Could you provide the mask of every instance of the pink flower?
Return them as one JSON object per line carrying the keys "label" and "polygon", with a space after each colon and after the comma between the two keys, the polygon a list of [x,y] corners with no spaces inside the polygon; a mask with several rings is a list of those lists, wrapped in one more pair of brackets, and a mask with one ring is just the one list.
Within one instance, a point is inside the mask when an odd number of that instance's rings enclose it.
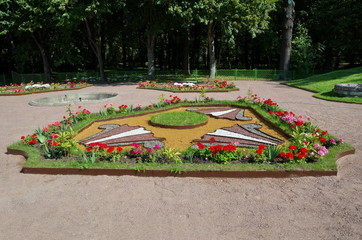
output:
{"label": "pink flower", "polygon": [[58,135],[53,133],[51,134],[51,138],[56,139],[54,138],[58,138]]}
{"label": "pink flower", "polygon": [[162,147],[160,145],[156,144],[154,147],[154,149],[160,149]]}
{"label": "pink flower", "polygon": [[44,127],[43,130],[44,131],[46,132],[50,130],[46,127]]}
{"label": "pink flower", "polygon": [[60,126],[60,121],[59,123],[58,121],[53,124],[58,127]]}
{"label": "pink flower", "polygon": [[136,143],[132,143],[131,146],[138,148],[142,146]]}

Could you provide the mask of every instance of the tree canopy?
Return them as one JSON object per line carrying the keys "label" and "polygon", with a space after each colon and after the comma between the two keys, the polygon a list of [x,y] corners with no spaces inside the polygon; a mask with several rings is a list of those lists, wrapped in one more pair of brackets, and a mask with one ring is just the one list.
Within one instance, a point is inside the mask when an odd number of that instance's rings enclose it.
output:
{"label": "tree canopy", "polygon": [[[105,69],[134,69],[141,68],[148,69],[148,78],[154,78],[157,71],[179,69],[184,69],[184,73],[190,73],[190,69],[209,69],[211,79],[215,76],[216,68],[261,68],[278,69],[280,64],[280,55],[282,44],[282,34],[285,6],[282,1],[268,0],[145,0],[139,1],[125,0],[119,1],[81,0],[2,0],[0,4],[0,43],[2,47],[0,54],[0,72],[5,73],[12,71],[27,73],[44,71],[47,81],[51,81],[53,71],[78,71],[95,70],[99,71],[101,80],[106,81]],[[315,69],[332,69],[362,64],[361,20],[362,2],[354,0],[306,0],[297,3],[294,9],[295,18],[291,45],[289,69],[308,71]]]}

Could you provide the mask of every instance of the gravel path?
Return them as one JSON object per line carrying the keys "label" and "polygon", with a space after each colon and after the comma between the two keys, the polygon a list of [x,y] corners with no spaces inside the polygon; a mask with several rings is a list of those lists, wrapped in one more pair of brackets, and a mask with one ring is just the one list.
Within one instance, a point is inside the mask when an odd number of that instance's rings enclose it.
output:
{"label": "gravel path", "polygon": [[[23,135],[32,133],[34,129],[62,119],[65,114],[66,107],[32,107],[28,105],[29,101],[37,98],[56,95],[60,92],[20,96],[0,97],[0,230],[0,239],[18,240],[60,239],[195,239],[324,239],[362,239],[362,105],[330,102],[313,98],[311,93],[281,85],[277,82],[251,81],[236,82],[240,92],[206,94],[217,99],[235,99],[239,95],[245,96],[248,89],[261,96],[274,100],[284,109],[310,117],[315,124],[355,146],[357,154],[347,156],[338,160],[338,177],[313,177],[278,179],[247,179],[149,178],[125,176],[120,177],[108,176],[91,176],[33,175],[20,173],[24,157],[5,154],[6,146],[18,140]],[[120,95],[111,101],[117,106],[123,104],[145,104],[155,103],[161,92],[149,90],[139,90],[133,85],[127,86],[97,86],[79,90],[79,92],[116,92]],[[91,111],[98,111],[105,103],[83,105]],[[200,94],[180,93],[178,97],[192,99]]]}

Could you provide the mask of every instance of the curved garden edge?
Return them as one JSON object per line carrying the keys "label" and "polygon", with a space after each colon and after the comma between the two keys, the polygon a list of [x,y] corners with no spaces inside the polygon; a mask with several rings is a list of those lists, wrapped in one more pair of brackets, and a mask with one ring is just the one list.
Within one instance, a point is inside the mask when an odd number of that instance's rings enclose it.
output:
{"label": "curved garden edge", "polygon": [[24,93],[8,94],[1,94],[0,92],[0,96],[19,96],[35,94],[45,93],[52,92],[66,91],[71,90],[78,90],[93,86],[92,84],[88,84],[90,85],[74,88],[68,88],[64,89],[50,90],[39,91]]}
{"label": "curved garden edge", "polygon": [[[331,170],[321,171],[315,170],[296,170],[290,171],[286,170],[282,171],[186,171],[178,172],[166,170],[151,170],[153,169],[145,170],[123,169],[107,169],[91,168],[87,169],[73,168],[47,168],[23,167],[21,172],[25,174],[36,174],[59,175],[97,175],[120,176],[128,175],[130,176],[153,177],[186,177],[209,178],[285,178],[308,177],[337,176],[337,170]],[[24,151],[16,149],[7,148],[7,154],[20,155],[24,156],[26,158],[28,157],[28,153]],[[355,153],[355,149],[354,149],[339,153],[336,159],[337,160],[342,157]]]}
{"label": "curved garden edge", "polygon": [[313,96],[312,97],[322,100],[332,102],[342,103],[355,104],[362,104],[360,103],[345,101],[340,100],[340,101],[328,99],[326,99],[317,95],[320,92],[316,91],[315,91],[307,89],[294,86],[286,84],[286,83],[281,82],[280,84],[286,86],[294,88],[305,91],[312,93],[313,93]]}
{"label": "curved garden edge", "polygon": [[[152,90],[163,91],[175,93],[195,93],[202,92],[202,90],[183,90],[177,91],[165,89],[159,88],[145,88],[137,87],[137,89],[148,90]],[[206,90],[203,92],[207,92],[212,93],[210,92],[220,93],[225,92],[238,91],[241,89],[237,88],[236,89],[224,90]]]}

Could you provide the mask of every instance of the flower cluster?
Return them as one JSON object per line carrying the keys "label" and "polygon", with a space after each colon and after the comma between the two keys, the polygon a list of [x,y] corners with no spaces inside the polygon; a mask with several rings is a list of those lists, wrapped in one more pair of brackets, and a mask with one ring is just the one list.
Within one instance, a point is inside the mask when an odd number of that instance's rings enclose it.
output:
{"label": "flower cluster", "polygon": [[[235,153],[237,149],[238,148],[234,145],[230,144],[224,145],[217,144],[217,145],[206,146],[203,144],[199,142],[196,143],[196,144],[198,148],[198,152],[196,152],[196,155],[203,158],[207,159],[209,158],[213,161],[220,163],[227,163],[232,160],[236,159]],[[215,142],[215,138],[211,138],[210,141]]]}
{"label": "flower cluster", "polygon": [[0,87],[0,94],[21,94],[35,92],[49,91],[66,89],[75,88],[79,88],[84,87],[89,85],[88,83],[82,82],[76,83],[72,82],[68,82],[64,84],[54,83],[47,83],[45,84],[41,82],[36,83],[32,82],[28,83],[30,84],[17,84],[15,83],[9,86],[4,86]]}
{"label": "flower cluster", "polygon": [[165,99],[164,102],[168,104],[178,103],[182,101],[181,100],[178,96],[169,95],[170,99]]}
{"label": "flower cluster", "polygon": [[215,80],[213,81],[207,81],[206,84],[198,84],[190,82],[177,82],[169,81],[169,83],[158,83],[155,81],[152,82],[150,81],[139,82],[139,88],[151,88],[168,90],[177,91],[204,91],[208,90],[227,89],[236,89],[236,87],[234,83],[228,83],[227,81]]}

